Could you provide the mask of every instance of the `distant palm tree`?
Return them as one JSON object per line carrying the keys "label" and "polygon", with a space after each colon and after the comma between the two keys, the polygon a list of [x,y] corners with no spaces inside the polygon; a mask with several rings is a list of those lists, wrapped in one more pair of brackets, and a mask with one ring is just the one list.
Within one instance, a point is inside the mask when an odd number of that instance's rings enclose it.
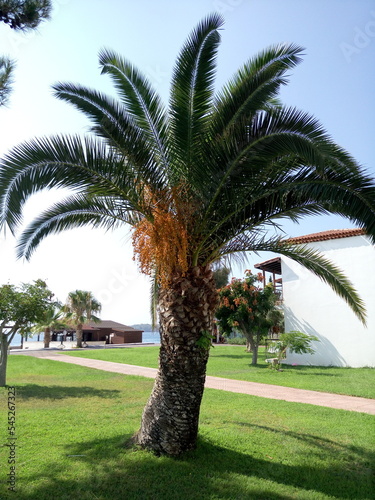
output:
{"label": "distant palm tree", "polygon": [[70,325],[76,328],[76,343],[78,348],[82,347],[82,326],[89,321],[98,322],[101,320],[92,313],[100,312],[101,308],[101,304],[94,298],[90,291],[77,290],[69,293],[66,303],[63,307],[63,312],[65,313],[64,320]]}
{"label": "distant palm tree", "polygon": [[361,320],[365,318],[364,305],[349,282],[338,269],[316,252],[303,246],[283,244],[282,236],[269,236],[268,228],[278,230],[281,219],[297,220],[306,215],[333,213],[347,217],[375,238],[375,183],[357,164],[353,158],[330,139],[316,119],[304,112],[282,106],[276,99],[281,86],[287,83],[287,73],[299,62],[302,49],[294,44],[275,45],[248,61],[218,94],[213,94],[216,58],[223,20],[215,13],[201,22],[187,40],[177,60],[173,73],[169,110],[165,107],[147,79],[130,63],[108,49],[100,52],[101,71],[111,77],[119,95],[118,100],[85,87],[72,84],[58,84],[54,86],[57,97],[74,105],[92,121],[94,137],[60,136],[35,140],[16,147],[1,163],[0,182],[0,206],[3,210],[2,219],[14,231],[18,226],[26,199],[35,192],[52,187],[73,189],[72,195],[56,203],[35,219],[19,238],[19,255],[28,258],[45,236],[68,229],[89,225],[111,229],[128,223],[133,229],[133,245],[142,271],[157,278],[153,296],[158,302],[161,342],[158,373],[153,391],[144,411],[140,430],[134,439],[142,446],[158,453],[177,455],[195,446],[210,343],[210,333],[218,297],[210,266],[225,257],[248,251],[270,251],[290,257],[320,277],[344,298]]}
{"label": "distant palm tree", "polygon": [[44,348],[49,348],[50,343],[51,339],[51,333],[56,329],[60,330],[66,327],[67,325],[63,320],[61,308],[52,307],[47,310],[43,318],[39,323],[35,324],[32,330],[33,332],[38,333],[42,330],[44,331]]}

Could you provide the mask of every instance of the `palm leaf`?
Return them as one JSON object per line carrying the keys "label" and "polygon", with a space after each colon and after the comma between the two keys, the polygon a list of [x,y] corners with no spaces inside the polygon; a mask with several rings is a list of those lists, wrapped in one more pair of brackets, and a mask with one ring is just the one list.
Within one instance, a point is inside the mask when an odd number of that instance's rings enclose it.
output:
{"label": "palm leaf", "polygon": [[155,154],[153,143],[148,140],[143,129],[139,127],[133,116],[126,112],[123,106],[110,97],[82,86],[60,83],[53,86],[57,98],[69,102],[91,119],[94,124],[90,130],[104,139],[119,154],[132,164],[139,174],[140,178],[146,179],[162,188],[165,175],[164,171],[160,169],[159,156]]}
{"label": "palm leaf", "polygon": [[97,197],[87,196],[83,194],[78,194],[67,198],[60,202],[56,203],[33,220],[31,224],[21,233],[17,247],[17,256],[29,259],[37,247],[44,238],[52,234],[56,234],[67,230],[86,226],[90,226],[96,228],[103,228],[107,230],[113,229],[126,223],[132,226],[139,222],[139,217],[131,204],[126,202],[122,199],[116,199],[113,197]]}
{"label": "palm leaf", "polygon": [[279,101],[274,102],[281,85],[286,84],[285,72],[291,69],[301,61],[302,48],[294,44],[281,44],[267,48],[244,65],[215,98],[214,109],[212,120],[212,136],[226,136],[238,121],[242,127],[244,117],[248,123],[259,110],[269,109],[270,103],[276,107],[280,105]]}
{"label": "palm leaf", "polygon": [[173,151],[176,158],[176,163],[178,170],[177,174],[191,181],[189,177],[193,174],[200,164],[199,159],[202,141],[202,135],[207,127],[208,114],[210,110],[213,97],[214,75],[217,51],[220,40],[218,30],[223,24],[222,18],[218,14],[213,14],[202,21],[191,34],[184,45],[178,58],[173,72],[170,101],[171,129],[173,136]]}
{"label": "palm leaf", "polygon": [[148,141],[151,145],[151,149],[154,155],[157,155],[160,164],[166,169],[169,162],[165,141],[167,128],[166,113],[163,105],[157,93],[152,89],[151,85],[138,69],[114,52],[110,50],[103,49],[99,55],[99,61],[102,67],[102,72],[110,75],[128,112],[138,126],[146,136]]}
{"label": "palm leaf", "polygon": [[96,186],[97,190],[104,192],[108,195],[119,196],[125,199],[132,198],[136,199],[137,195],[133,172],[124,159],[120,158],[100,141],[90,138],[82,139],[78,137],[70,136],[39,139],[29,143],[25,143],[15,148],[1,161],[0,184],[0,204],[2,208],[2,223],[6,222],[12,231],[20,224],[22,215],[22,207],[29,196],[43,189],[58,188],[67,188],[82,191]]}

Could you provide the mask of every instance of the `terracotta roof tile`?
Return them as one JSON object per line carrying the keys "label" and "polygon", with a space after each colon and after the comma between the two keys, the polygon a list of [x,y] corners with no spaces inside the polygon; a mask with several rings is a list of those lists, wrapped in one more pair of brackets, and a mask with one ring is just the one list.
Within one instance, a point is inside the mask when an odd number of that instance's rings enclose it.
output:
{"label": "terracotta roof tile", "polygon": [[294,237],[286,240],[285,241],[292,244],[303,244],[311,242],[321,241],[335,239],[364,235],[366,234],[365,230],[357,228],[352,229],[338,229],[320,232],[298,237]]}

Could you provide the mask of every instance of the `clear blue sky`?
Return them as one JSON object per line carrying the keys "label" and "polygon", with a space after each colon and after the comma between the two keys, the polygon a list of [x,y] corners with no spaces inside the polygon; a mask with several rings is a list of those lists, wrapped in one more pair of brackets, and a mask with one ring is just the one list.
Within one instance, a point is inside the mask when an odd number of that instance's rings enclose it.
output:
{"label": "clear blue sky", "polygon": [[[280,95],[284,102],[314,114],[323,124],[337,143],[349,151],[361,164],[375,175],[374,148],[375,115],[373,93],[375,86],[375,0],[208,0],[173,1],[169,0],[107,0],[55,0],[52,19],[39,27],[38,32],[26,35],[14,33],[5,25],[0,26],[1,52],[17,60],[14,89],[9,107],[0,109],[0,155],[22,141],[38,136],[60,133],[88,133],[88,121],[67,104],[56,100],[51,94],[51,85],[58,81],[79,83],[114,94],[107,78],[99,73],[97,53],[103,47],[112,48],[133,62],[146,73],[166,102],[168,98],[169,82],[175,59],[188,33],[208,13],[219,10],[226,19],[218,60],[217,86],[218,90],[247,59],[265,47],[280,42],[293,42],[305,47],[304,61],[290,74],[290,82]],[[15,241],[9,236],[0,239],[1,262],[0,283],[27,281],[44,277],[59,299],[64,301],[69,291],[79,288],[91,290],[103,304],[102,317],[130,324],[149,320],[149,298],[148,279],[138,273],[134,262],[127,229],[110,234],[89,230],[76,230],[46,239],[28,263],[15,260]],[[337,228],[351,227],[347,221],[334,217],[306,218],[300,225],[285,224],[286,235],[297,235]],[[26,208],[26,219],[30,219],[58,195],[50,193],[33,198]],[[247,267],[268,257],[251,255]],[[236,268],[234,273],[240,278],[244,269]]]}

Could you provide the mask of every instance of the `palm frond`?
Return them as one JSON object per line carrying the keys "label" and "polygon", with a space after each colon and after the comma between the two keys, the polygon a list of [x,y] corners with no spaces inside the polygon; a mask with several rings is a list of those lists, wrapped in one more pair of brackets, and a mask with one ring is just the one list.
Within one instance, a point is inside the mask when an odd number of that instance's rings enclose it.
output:
{"label": "palm frond", "polygon": [[170,100],[171,130],[173,134],[173,151],[178,160],[177,167],[179,171],[176,175],[182,175],[188,179],[193,169],[197,168],[202,142],[202,134],[206,131],[208,116],[212,103],[217,51],[220,40],[219,29],[224,22],[219,14],[212,14],[203,20],[191,34],[182,49],[176,63],[173,74]]}
{"label": "palm frond", "polygon": [[343,298],[361,322],[366,326],[366,308],[363,300],[355,289],[351,281],[345,276],[341,270],[330,261],[319,254],[319,252],[305,246],[295,246],[284,244],[278,245],[279,248],[278,253],[290,258],[320,278],[324,282],[330,286],[337,295]]}
{"label": "palm frond", "polygon": [[133,120],[146,136],[148,140],[152,145],[153,154],[157,156],[160,164],[166,169],[169,162],[166,141],[167,122],[166,117],[166,112],[160,98],[144,75],[133,65],[111,50],[103,49],[99,55],[99,61],[102,68],[102,73],[110,75],[116,87],[128,113],[132,116]]}
{"label": "palm frond", "polygon": [[303,48],[293,44],[281,44],[272,46],[258,54],[255,58],[249,60],[236,74],[216,97],[214,105],[215,110],[212,119],[212,136],[226,136],[233,127],[239,122],[242,127],[244,117],[248,123],[260,110],[268,110],[271,104],[279,106],[279,101],[275,101],[281,85],[288,83],[284,74],[301,61]]}
{"label": "palm frond", "polygon": [[18,258],[23,257],[28,260],[37,247],[43,239],[50,235],[55,234],[71,229],[87,226],[91,226],[95,228],[103,228],[107,230],[113,229],[125,223],[133,226],[138,220],[136,213],[131,205],[123,200],[117,200],[113,198],[87,196],[82,194],[77,194],[55,204],[35,218],[30,225],[26,227],[19,237],[19,241],[17,247],[17,254]]}
{"label": "palm frond", "polygon": [[154,147],[153,141],[149,141],[143,129],[139,127],[134,117],[125,110],[117,101],[106,95],[79,85],[58,83],[54,85],[55,96],[72,104],[93,122],[92,130],[97,136],[101,137],[120,155],[133,165],[143,180],[147,180],[154,185],[162,188],[165,175],[164,171],[160,166],[160,159]]}
{"label": "palm frond", "polygon": [[11,91],[13,80],[12,80],[15,65],[14,61],[4,57],[0,57],[0,106],[4,106],[8,103],[9,97]]}
{"label": "palm frond", "polygon": [[7,223],[13,233],[22,220],[22,208],[25,202],[30,196],[38,191],[55,187],[83,191],[95,185],[97,190],[105,191],[107,195],[119,196],[125,199],[132,197],[134,204],[138,195],[135,188],[134,173],[124,160],[110,150],[100,141],[90,138],[83,139],[74,136],[44,138],[24,143],[16,147],[1,161],[0,182],[0,206],[2,210],[1,224]]}

